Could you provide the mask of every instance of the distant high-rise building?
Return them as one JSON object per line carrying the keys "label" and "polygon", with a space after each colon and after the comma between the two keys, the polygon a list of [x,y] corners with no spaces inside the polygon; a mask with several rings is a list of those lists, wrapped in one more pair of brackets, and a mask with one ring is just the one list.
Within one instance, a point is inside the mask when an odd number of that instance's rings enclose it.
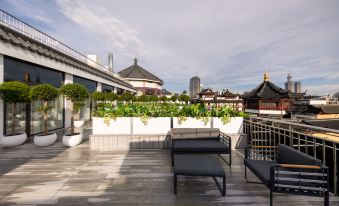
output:
{"label": "distant high-rise building", "polygon": [[294,90],[295,88],[294,92],[297,93],[301,93],[302,92],[301,89],[301,81],[296,81],[294,84]]}
{"label": "distant high-rise building", "polygon": [[293,83],[291,74],[288,74],[287,78],[287,82],[285,84],[285,89],[291,92],[294,92],[294,81]]}
{"label": "distant high-rise building", "polygon": [[198,93],[199,94],[201,90],[200,85],[200,78],[197,76],[195,76],[190,79],[189,90],[189,96],[192,98],[194,98],[198,97]]}

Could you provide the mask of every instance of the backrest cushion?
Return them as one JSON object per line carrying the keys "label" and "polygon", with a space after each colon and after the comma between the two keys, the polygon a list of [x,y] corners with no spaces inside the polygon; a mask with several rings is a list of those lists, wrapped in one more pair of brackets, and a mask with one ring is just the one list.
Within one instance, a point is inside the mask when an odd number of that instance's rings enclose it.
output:
{"label": "backrest cushion", "polygon": [[187,139],[196,139],[196,129],[194,128],[172,128],[171,130],[172,136],[172,140]]}
{"label": "backrest cushion", "polygon": [[283,144],[279,144],[277,147],[277,162],[281,164],[293,164],[310,165],[314,165],[321,166],[321,161],[311,156],[301,152],[295,149]]}
{"label": "backrest cushion", "polygon": [[196,129],[197,133],[197,139],[212,139],[219,140],[219,138],[220,130],[217,128],[198,128]]}

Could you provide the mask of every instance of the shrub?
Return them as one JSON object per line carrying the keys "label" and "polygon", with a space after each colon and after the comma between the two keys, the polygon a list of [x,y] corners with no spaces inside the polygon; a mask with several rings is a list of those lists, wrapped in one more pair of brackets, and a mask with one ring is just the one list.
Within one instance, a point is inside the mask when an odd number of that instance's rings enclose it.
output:
{"label": "shrub", "polygon": [[73,105],[73,107],[71,119],[71,135],[74,135],[74,114],[78,112],[82,106],[84,106],[86,98],[88,98],[88,91],[86,87],[80,84],[76,83],[69,83],[71,84],[66,84],[61,87],[60,90],[61,93],[66,96],[66,98],[72,101]]}
{"label": "shrub", "polygon": [[24,103],[29,102],[29,95],[30,87],[26,84],[18,81],[14,81],[12,82],[5,82],[0,85],[0,97],[4,102],[8,103],[12,103],[13,108],[12,117],[12,126],[11,130],[13,136],[16,134],[16,106],[17,103]]}
{"label": "shrub", "polygon": [[130,92],[125,92],[119,96],[118,99],[118,100],[123,101],[130,102],[128,101],[133,101],[135,99],[133,94]]}
{"label": "shrub", "polygon": [[137,97],[137,101],[142,102],[148,102],[149,101],[149,97],[146,95],[145,94],[141,95],[138,99]]}
{"label": "shrub", "polygon": [[155,102],[159,100],[158,96],[154,95],[150,95],[149,98],[150,101]]}
{"label": "shrub", "polygon": [[176,102],[178,100],[178,96],[177,95],[173,95],[172,97],[171,95],[171,100],[172,102]]}
{"label": "shrub", "polygon": [[101,92],[96,92],[98,91],[92,93],[92,99],[96,102],[100,101],[104,101],[105,99],[105,93]]}
{"label": "shrub", "polygon": [[47,135],[48,133],[48,111],[53,108],[48,105],[48,101],[52,101],[56,99],[57,98],[59,94],[57,89],[53,86],[49,84],[41,84],[32,87],[29,93],[29,96],[32,101],[36,101],[37,100],[42,101],[42,106],[38,109],[43,113],[44,119],[44,135]]}
{"label": "shrub", "polygon": [[186,104],[190,101],[190,97],[189,96],[185,94],[181,94],[179,97],[179,101],[185,102]]}
{"label": "shrub", "polygon": [[159,99],[160,101],[165,102],[168,100],[166,96],[161,96]]}

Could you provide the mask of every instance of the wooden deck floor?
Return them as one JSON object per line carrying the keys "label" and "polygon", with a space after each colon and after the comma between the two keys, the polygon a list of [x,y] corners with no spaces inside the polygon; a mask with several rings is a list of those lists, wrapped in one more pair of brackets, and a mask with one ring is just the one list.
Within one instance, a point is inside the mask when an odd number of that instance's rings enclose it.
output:
{"label": "wooden deck floor", "polygon": [[[89,152],[87,142],[75,148],[66,148],[59,143],[50,147],[38,148],[31,144],[27,144],[16,148],[4,149],[0,155],[0,205],[18,204],[25,205],[156,205],[262,205],[268,205],[268,197],[269,191],[262,184],[250,184],[245,182],[244,177],[243,156],[235,151],[233,157],[233,164],[231,168],[222,163],[227,174],[227,190],[225,198],[221,196],[212,178],[195,177],[179,178],[178,189],[178,195],[173,195],[172,170],[169,153],[167,150],[121,153],[103,152],[99,153]],[[275,205],[322,205],[322,198],[317,198],[288,195],[274,195]],[[331,205],[339,205],[337,198],[331,196]]]}

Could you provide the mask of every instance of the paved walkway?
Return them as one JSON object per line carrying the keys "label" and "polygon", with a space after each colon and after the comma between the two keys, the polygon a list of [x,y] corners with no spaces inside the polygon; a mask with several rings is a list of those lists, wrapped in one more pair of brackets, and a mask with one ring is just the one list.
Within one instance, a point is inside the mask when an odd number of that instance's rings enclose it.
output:
{"label": "paved walkway", "polygon": [[[88,152],[88,142],[84,142],[80,146],[73,148],[66,148],[59,142],[50,147],[39,148],[31,144],[26,144],[19,147],[4,149],[0,156],[0,205],[20,204],[25,205],[124,205],[229,205],[268,205],[268,198],[269,192],[263,185],[246,183],[244,179],[244,168],[242,164],[242,155],[236,152],[233,158],[233,164],[231,169],[224,164],[224,168],[227,173],[227,193],[225,198],[221,196],[212,178],[186,177],[179,177],[178,196],[173,195],[172,171],[169,152],[165,150],[121,153],[104,152],[100,153]],[[318,206],[322,205],[322,198],[317,198],[287,195],[274,195],[275,205],[309,205]],[[339,205],[339,202],[331,202],[331,205]],[[337,201],[337,198],[331,197],[331,201]]]}

